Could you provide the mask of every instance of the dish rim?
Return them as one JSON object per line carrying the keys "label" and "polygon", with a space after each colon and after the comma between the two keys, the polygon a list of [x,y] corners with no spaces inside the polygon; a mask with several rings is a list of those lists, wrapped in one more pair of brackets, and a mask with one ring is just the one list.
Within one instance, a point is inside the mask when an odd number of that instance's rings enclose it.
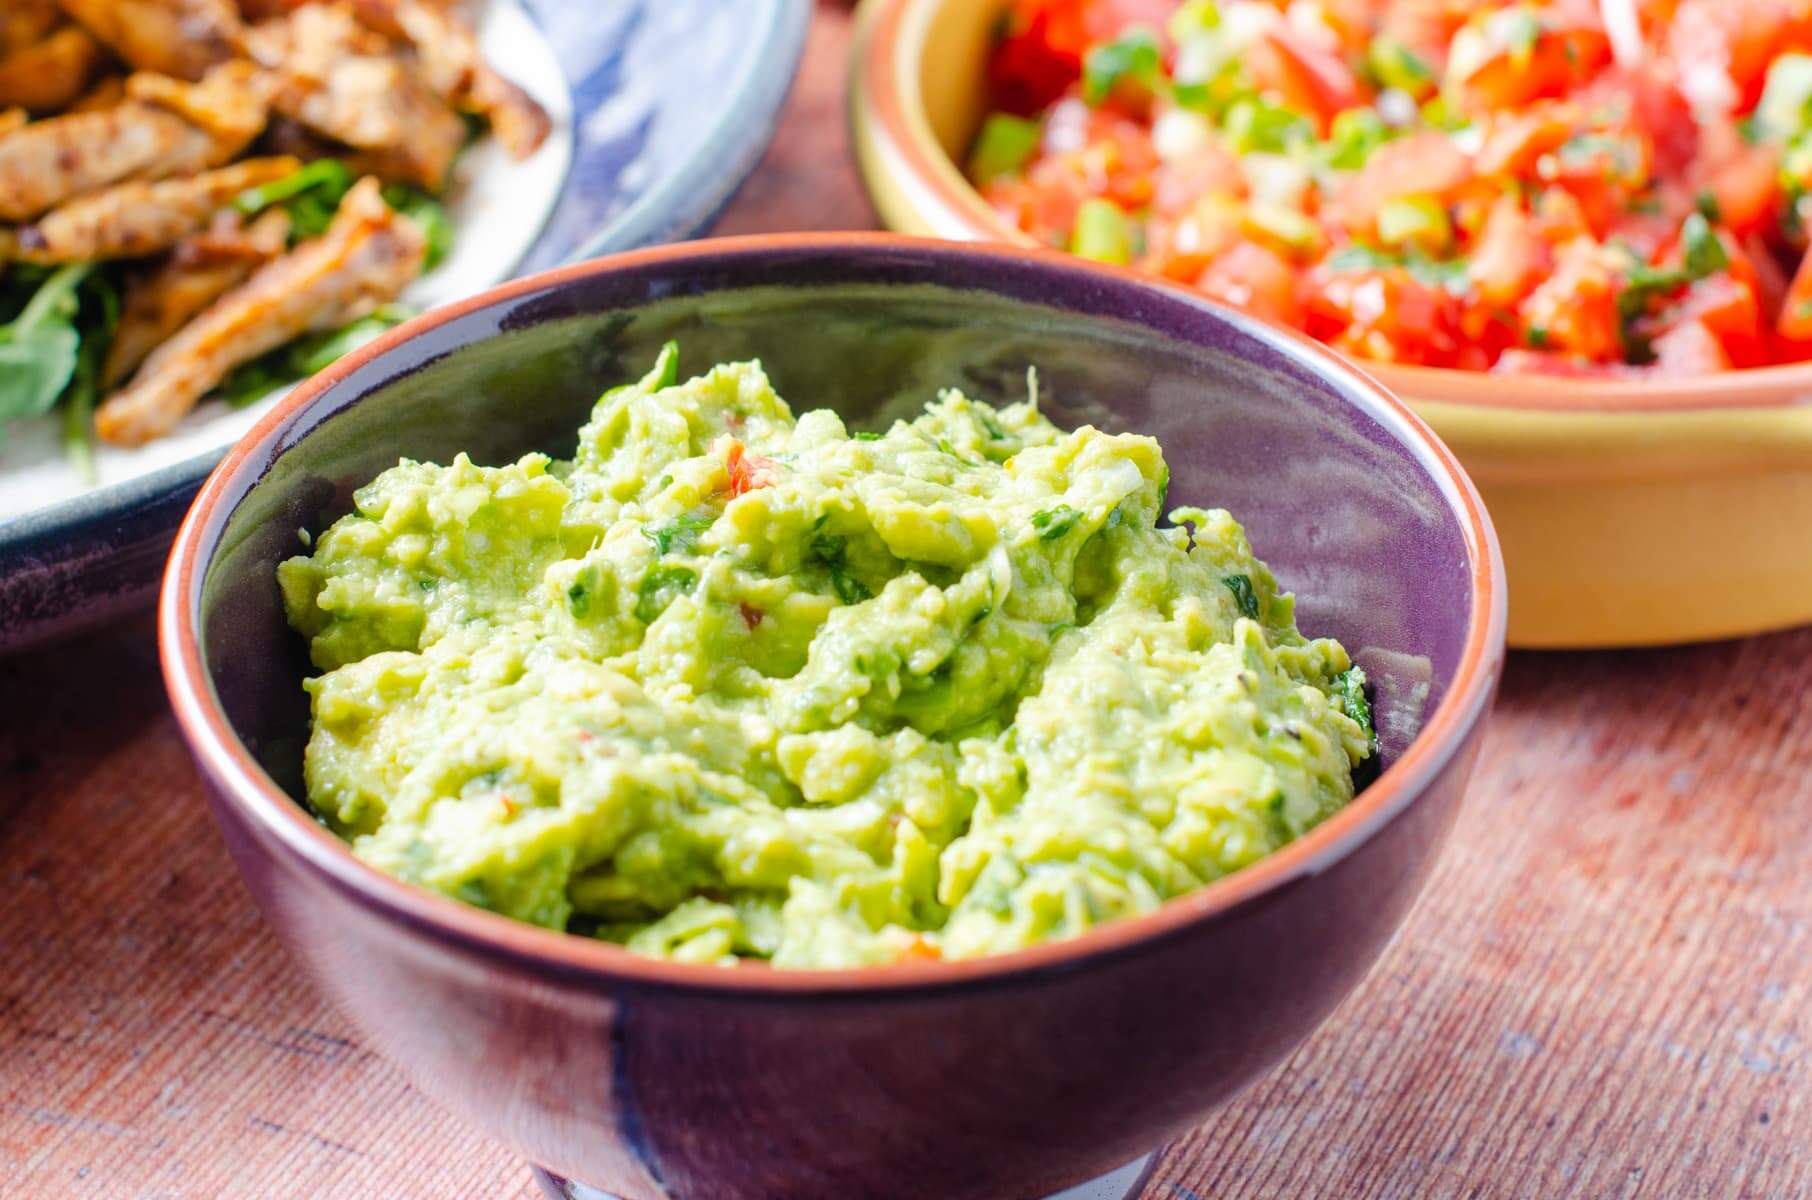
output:
{"label": "dish rim", "polygon": [[[867,124],[889,160],[883,167],[861,162],[861,173],[871,196],[886,187],[899,188],[938,236],[964,240],[994,241],[1030,249],[1044,248],[1027,234],[1000,219],[932,135],[923,104],[918,72],[926,23],[946,5],[974,0],[864,0],[850,62],[849,97],[852,118],[858,127]],[[1395,391],[1423,400],[1512,412],[1637,414],[1733,409],[1774,409],[1812,403],[1812,361],[1731,370],[1710,375],[1672,378],[1609,380],[1557,376],[1497,374],[1367,361],[1355,363]]]}
{"label": "dish rim", "polygon": [[[1302,335],[1253,320],[1183,288],[1152,280],[1133,270],[1092,264],[1060,252],[922,239],[887,233],[804,233],[725,238],[644,249],[573,264],[511,281],[413,319],[354,352],[296,388],[235,445],[209,477],[179,530],[162,585],[158,616],[160,659],[174,714],[204,775],[235,813],[369,912],[447,945],[532,974],[718,996],[860,996],[1022,981],[1135,951],[1335,866],[1406,810],[1445,769],[1487,715],[1503,663],[1506,616],[1504,569],[1496,537],[1478,494],[1452,454],[1409,408],[1360,371]],[[1471,611],[1460,659],[1442,704],[1400,757],[1346,807],[1302,837],[1252,865],[1172,900],[1152,912],[1103,924],[1076,937],[985,958],[828,970],[677,963],[634,955],[620,946],[496,915],[394,878],[361,861],[262,770],[228,723],[203,663],[198,630],[202,585],[230,515],[303,425],[308,411],[352,372],[423,334],[478,310],[621,270],[804,253],[902,255],[931,267],[954,260],[993,259],[1001,269],[1068,274],[1094,284],[1139,291],[1209,312],[1287,353],[1336,384],[1345,399],[1388,429],[1432,477],[1463,533],[1470,561]]]}

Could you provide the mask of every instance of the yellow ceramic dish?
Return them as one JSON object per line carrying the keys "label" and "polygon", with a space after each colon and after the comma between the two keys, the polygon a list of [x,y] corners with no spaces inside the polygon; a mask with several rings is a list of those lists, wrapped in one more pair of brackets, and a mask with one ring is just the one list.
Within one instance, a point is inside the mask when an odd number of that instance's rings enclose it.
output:
{"label": "yellow ceramic dish", "polygon": [[[1735,636],[1812,622],[1812,364],[1754,369],[1695,379],[1634,383],[1503,376],[1365,363],[1365,369],[1407,399],[1451,446],[1476,482],[1497,525],[1509,569],[1511,645],[1556,648],[1650,645]],[[1031,242],[999,219],[965,180],[955,162],[985,114],[985,63],[1005,0],[866,0],[860,12],[850,89],[857,151],[863,176],[884,221],[898,231],[955,239]]]}

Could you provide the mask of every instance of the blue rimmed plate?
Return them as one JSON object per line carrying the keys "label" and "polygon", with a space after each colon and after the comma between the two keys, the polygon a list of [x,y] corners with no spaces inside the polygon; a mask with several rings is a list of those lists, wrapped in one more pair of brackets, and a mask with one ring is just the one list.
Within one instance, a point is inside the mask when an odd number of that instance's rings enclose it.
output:
{"label": "blue rimmed plate", "polygon": [[[457,237],[450,258],[415,284],[406,298],[421,308],[457,298],[509,277],[568,261],[693,236],[707,228],[758,162],[773,134],[803,48],[810,18],[811,0],[615,0],[607,6],[564,0],[495,0],[485,11],[480,41],[491,62],[538,98],[556,119],[556,132],[531,161],[516,164],[482,142],[464,157],[449,199]],[[240,409],[205,403],[171,437],[137,450],[104,449],[97,458],[98,484],[81,480],[61,456],[53,423],[12,428],[0,450],[0,652],[13,650],[149,603],[175,529],[199,485],[222,453],[262,412],[267,402]]]}

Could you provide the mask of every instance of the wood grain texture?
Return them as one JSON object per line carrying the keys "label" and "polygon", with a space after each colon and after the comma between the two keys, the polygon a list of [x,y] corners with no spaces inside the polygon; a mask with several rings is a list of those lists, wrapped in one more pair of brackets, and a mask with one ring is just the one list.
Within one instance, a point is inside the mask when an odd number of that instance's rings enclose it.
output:
{"label": "wood grain texture", "polygon": [[[1471,798],[1425,898],[1375,973],[1296,1057],[1165,1154],[1145,1200],[1225,1200],[1249,1197],[1805,1197],[1812,1189],[1812,631],[1725,645],[1617,655],[1514,655]],[[162,696],[148,620],[138,619],[36,654],[0,661],[0,1190],[0,1197],[525,1199],[536,1194],[507,1150],[451,1121],[354,1040],[265,930],[215,834]],[[874,220],[849,164],[841,92],[848,14],[824,7],[781,136],[719,231],[867,226]]]}

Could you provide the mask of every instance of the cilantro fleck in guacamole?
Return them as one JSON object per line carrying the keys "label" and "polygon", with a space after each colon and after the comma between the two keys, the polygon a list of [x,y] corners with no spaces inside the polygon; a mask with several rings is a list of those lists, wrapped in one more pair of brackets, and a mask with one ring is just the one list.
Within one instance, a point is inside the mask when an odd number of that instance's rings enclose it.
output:
{"label": "cilantro fleck in guacamole", "polygon": [[504,467],[403,461],[356,493],[356,508],[278,570],[289,619],[311,644],[313,729],[305,760],[309,801],[362,860],[405,880],[525,921],[620,942],[636,953],[700,963],[758,958],[789,967],[834,968],[926,957],[973,958],[1064,937],[1159,904],[1263,858],[1351,800],[1354,767],[1375,753],[1363,677],[1339,643],[1300,636],[1291,605],[1226,511],[1177,508],[1160,528],[1169,470],[1152,438],[1055,428],[1030,401],[996,411],[952,391],[884,433],[852,433],[827,409],[793,416],[756,363],[729,364],[681,384],[671,344],[645,379],[601,397],[569,462],[532,454]]}

